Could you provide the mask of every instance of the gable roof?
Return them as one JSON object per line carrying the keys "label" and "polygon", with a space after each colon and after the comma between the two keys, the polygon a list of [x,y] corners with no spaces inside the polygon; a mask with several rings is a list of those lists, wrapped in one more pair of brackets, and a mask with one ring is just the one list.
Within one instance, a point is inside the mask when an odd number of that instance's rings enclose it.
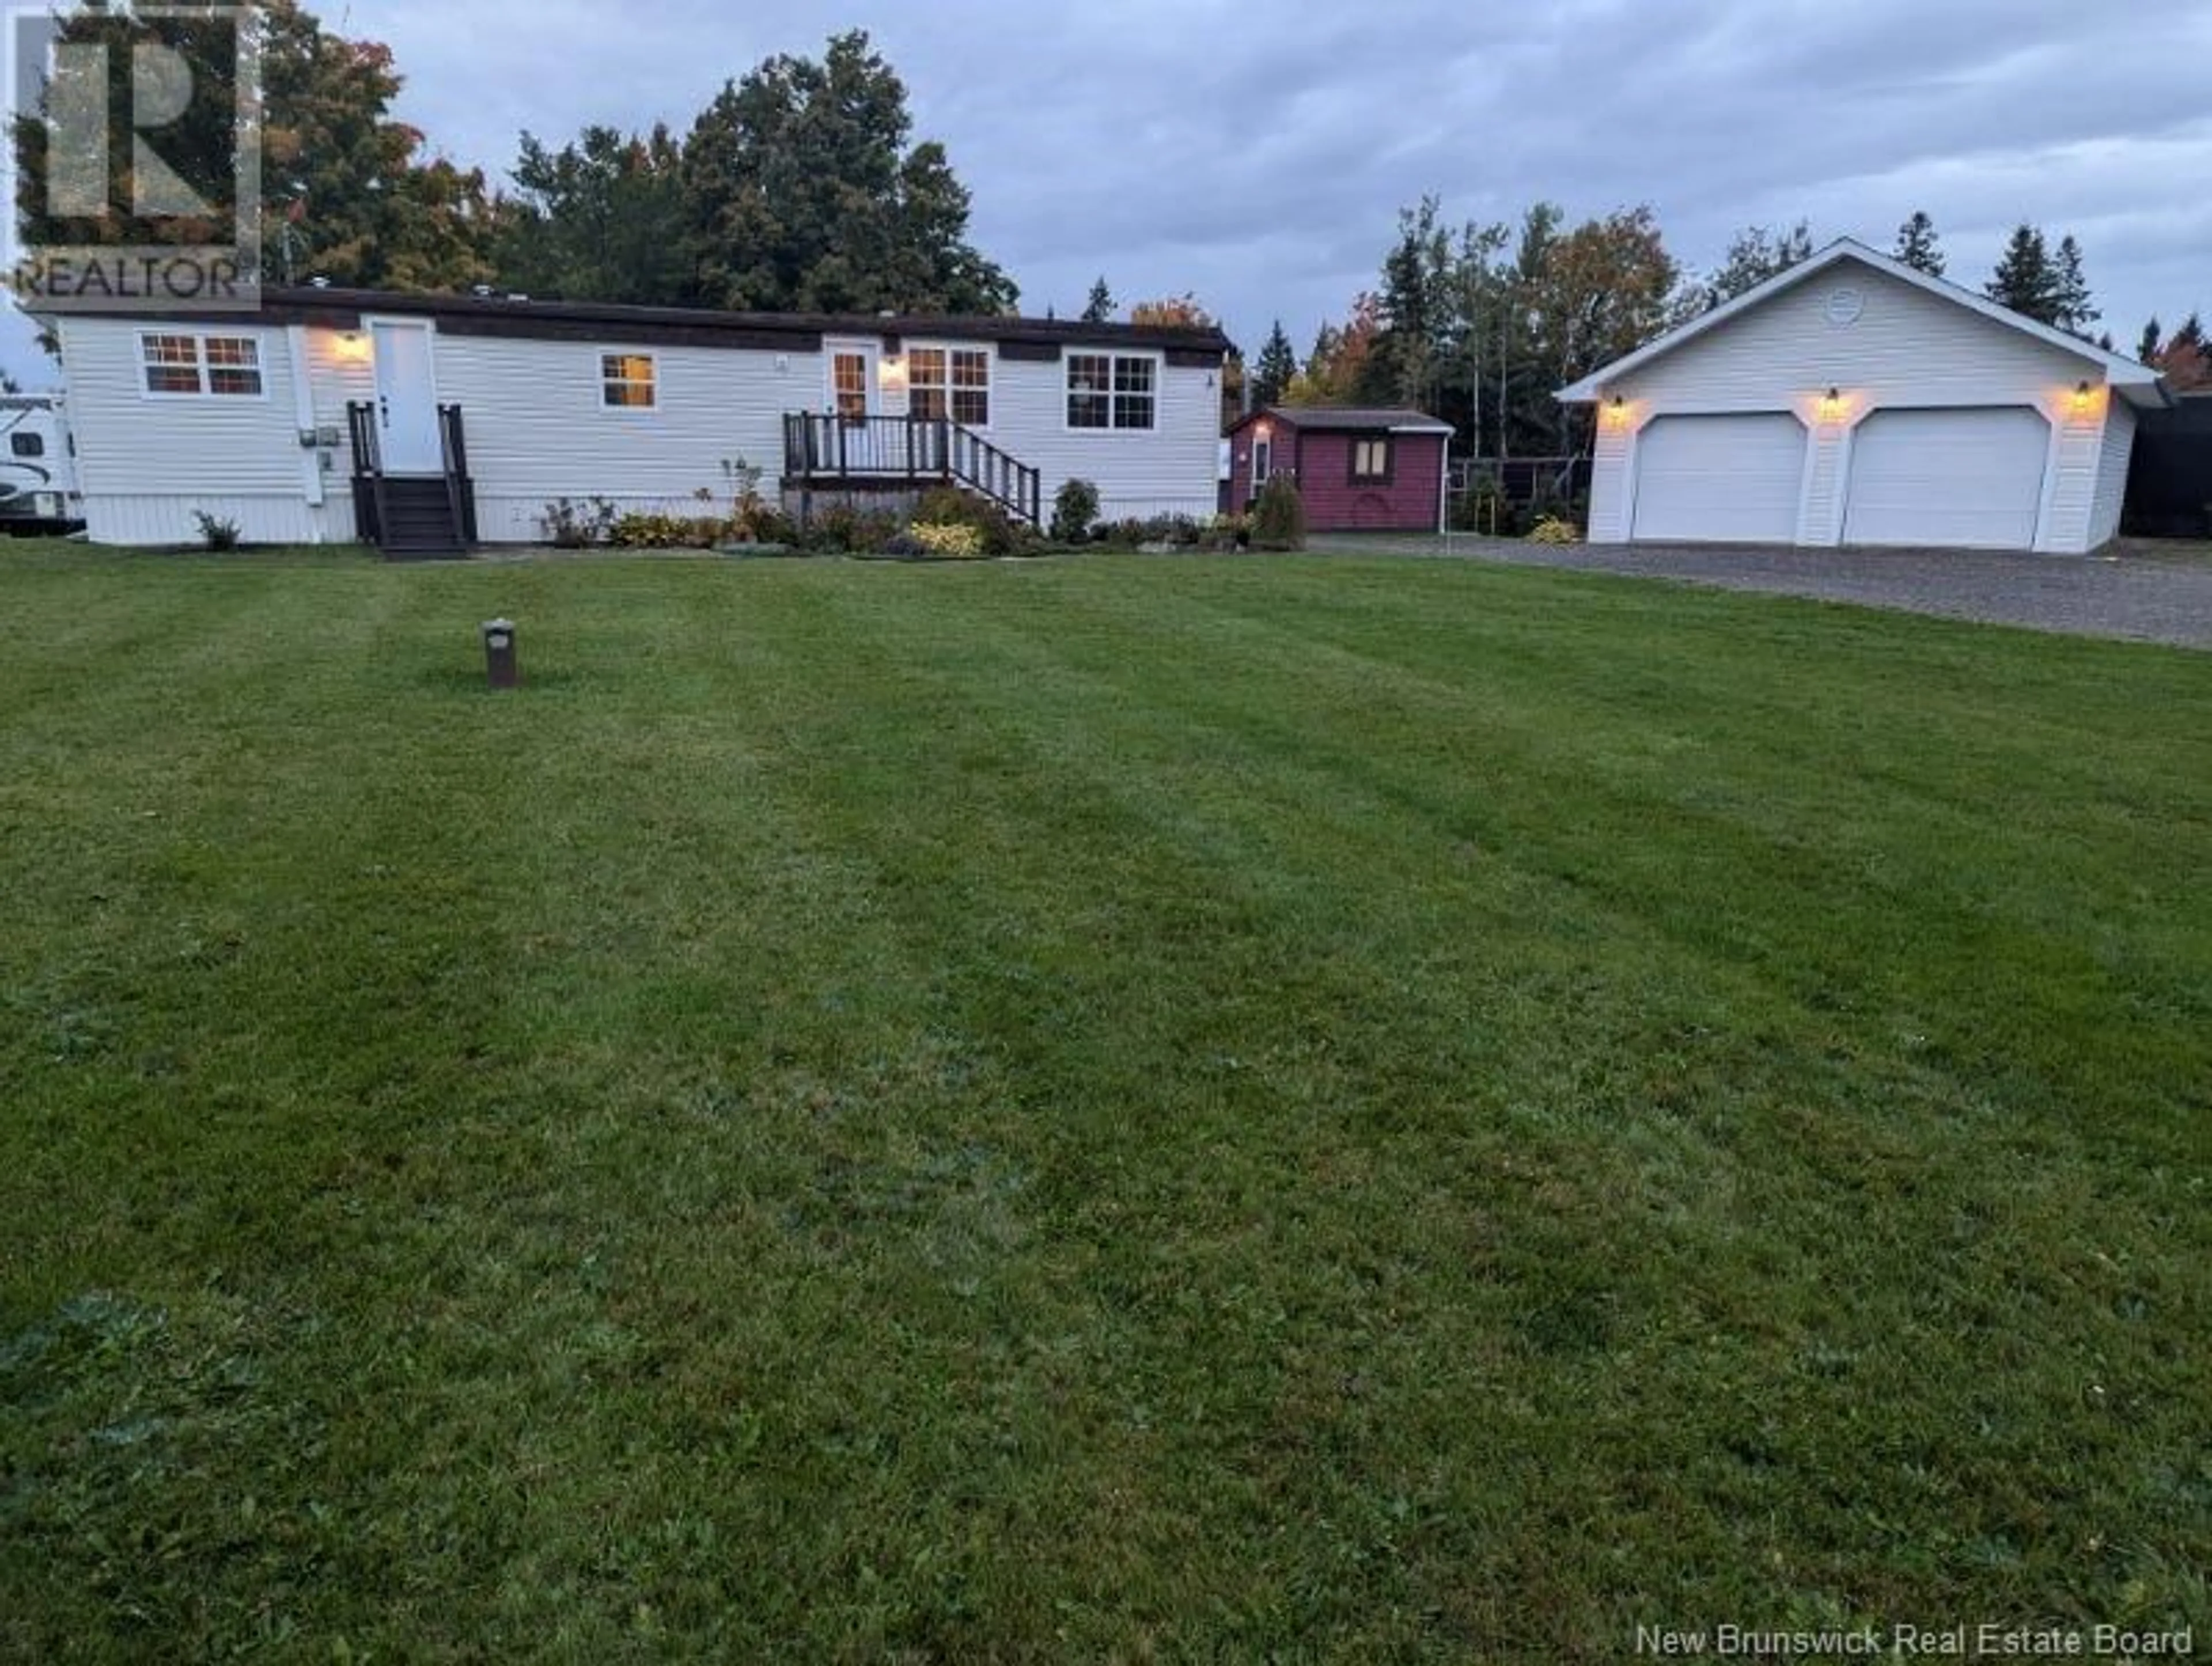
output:
{"label": "gable roof", "polygon": [[126,301],[74,302],[49,311],[67,317],[161,318],[236,323],[306,324],[358,330],[363,313],[431,317],[455,334],[813,350],[824,336],[869,336],[994,342],[1015,349],[1008,356],[1056,356],[1061,348],[1149,348],[1166,350],[1172,362],[1217,363],[1234,345],[1220,329],[1073,321],[1012,316],[748,313],[534,298],[499,293],[442,294],[382,291],[336,287],[264,285],[257,311],[192,315],[169,309],[155,312]]}
{"label": "gable roof", "polygon": [[1808,258],[1691,321],[1662,335],[1559,392],[1553,397],[1568,404],[1596,403],[1609,383],[1844,261],[1856,263],[2081,358],[2101,371],[2105,380],[2133,403],[2156,406],[2167,402],[2160,373],[2132,359],[2024,316],[1986,297],[1921,271],[1849,238],[1839,238]]}
{"label": "gable roof", "polygon": [[1231,433],[1264,416],[1290,428],[1319,431],[1384,432],[1449,435],[1455,431],[1449,424],[1420,411],[1407,408],[1292,407],[1273,405],[1255,410],[1232,425]]}

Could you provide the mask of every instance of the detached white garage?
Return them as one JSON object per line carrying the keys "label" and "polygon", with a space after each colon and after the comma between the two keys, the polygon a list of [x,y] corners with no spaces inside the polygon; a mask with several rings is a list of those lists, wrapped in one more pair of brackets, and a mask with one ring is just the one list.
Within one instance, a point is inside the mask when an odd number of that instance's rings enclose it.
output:
{"label": "detached white garage", "polygon": [[1845,240],[1560,392],[1560,399],[1596,407],[1596,441],[1589,535],[1592,543],[1702,542],[2088,551],[2117,533],[2137,409],[2172,403],[2158,373]]}

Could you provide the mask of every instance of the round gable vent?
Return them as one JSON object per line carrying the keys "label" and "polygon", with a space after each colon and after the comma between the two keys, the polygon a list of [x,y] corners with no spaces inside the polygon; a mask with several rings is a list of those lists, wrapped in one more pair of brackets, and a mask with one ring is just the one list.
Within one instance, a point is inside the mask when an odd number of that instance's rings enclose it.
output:
{"label": "round gable vent", "polygon": [[1865,300],[1863,293],[1855,287],[1844,286],[1832,290],[1826,300],[1825,313],[1828,323],[1834,327],[1847,327],[1857,322],[1864,312]]}

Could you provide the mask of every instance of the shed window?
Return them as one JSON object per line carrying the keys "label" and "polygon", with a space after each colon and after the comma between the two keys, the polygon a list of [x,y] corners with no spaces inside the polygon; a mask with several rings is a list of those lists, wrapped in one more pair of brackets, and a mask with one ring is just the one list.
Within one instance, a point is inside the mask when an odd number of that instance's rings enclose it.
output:
{"label": "shed window", "polygon": [[603,406],[611,409],[650,410],[657,405],[657,367],[653,356],[644,354],[606,354],[602,356]]}
{"label": "shed window", "polygon": [[36,433],[19,433],[10,435],[11,454],[20,458],[40,458],[46,453],[44,436]]}
{"label": "shed window", "polygon": [[1393,477],[1392,441],[1386,436],[1354,440],[1351,452],[1350,482],[1353,484],[1389,484]]}
{"label": "shed window", "polygon": [[150,331],[141,337],[143,386],[149,394],[176,396],[220,396],[259,398],[264,390],[257,341],[254,337]]}
{"label": "shed window", "polygon": [[947,416],[963,426],[988,427],[990,418],[990,355],[982,350],[916,347],[908,352],[909,411],[917,417],[937,419]]}
{"label": "shed window", "polygon": [[1067,425],[1072,429],[1149,430],[1156,427],[1157,360],[1152,356],[1077,353],[1067,356]]}

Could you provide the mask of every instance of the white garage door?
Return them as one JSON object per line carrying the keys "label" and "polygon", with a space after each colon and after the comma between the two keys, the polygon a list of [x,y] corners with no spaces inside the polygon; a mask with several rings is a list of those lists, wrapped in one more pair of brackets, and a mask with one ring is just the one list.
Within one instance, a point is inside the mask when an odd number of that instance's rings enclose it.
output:
{"label": "white garage door", "polygon": [[2035,542],[2050,428],[2039,413],[2027,408],[2002,408],[1877,411],[1868,416],[1852,435],[1844,539],[1847,544],[2027,549]]}
{"label": "white garage door", "polygon": [[1654,419],[1637,436],[1632,538],[1641,541],[1794,542],[1799,524],[1801,489],[1807,448],[1807,429],[1789,413],[1665,416]]}

